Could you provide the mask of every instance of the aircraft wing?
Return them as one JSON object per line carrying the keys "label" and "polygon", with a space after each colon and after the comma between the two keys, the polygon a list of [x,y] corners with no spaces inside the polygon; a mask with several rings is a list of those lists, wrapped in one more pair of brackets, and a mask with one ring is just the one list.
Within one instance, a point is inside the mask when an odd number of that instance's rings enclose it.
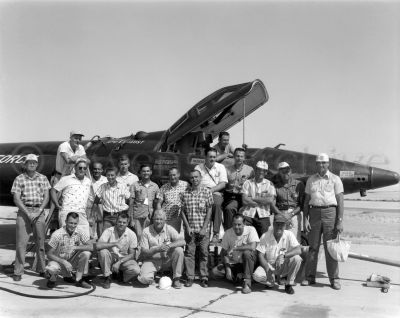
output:
{"label": "aircraft wing", "polygon": [[226,131],[268,101],[268,94],[264,85],[261,80],[254,80],[256,81],[226,87],[220,89],[206,97],[195,105],[167,130],[167,135],[166,144],[170,145],[178,141],[189,133],[200,132],[211,135],[213,139],[222,131]]}

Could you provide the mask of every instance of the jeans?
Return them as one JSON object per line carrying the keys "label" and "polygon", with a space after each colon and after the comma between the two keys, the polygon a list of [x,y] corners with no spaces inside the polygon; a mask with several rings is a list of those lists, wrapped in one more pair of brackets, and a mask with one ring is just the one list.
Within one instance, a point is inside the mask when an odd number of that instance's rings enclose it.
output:
{"label": "jeans", "polygon": [[[112,274],[112,265],[117,262],[120,258],[118,255],[111,252],[107,249],[103,249],[98,252],[98,259],[104,276],[107,277]],[[120,265],[119,269],[123,274],[123,278],[124,282],[128,282],[139,274],[140,270],[139,266],[135,260],[128,260]]]}
{"label": "jeans", "polygon": [[185,238],[186,242],[185,259],[186,274],[189,279],[194,279],[195,275],[195,257],[196,249],[199,248],[200,255],[199,260],[200,273],[201,279],[208,279],[208,264],[209,242],[209,233],[201,237],[198,233],[194,233],[192,236],[186,235]]}

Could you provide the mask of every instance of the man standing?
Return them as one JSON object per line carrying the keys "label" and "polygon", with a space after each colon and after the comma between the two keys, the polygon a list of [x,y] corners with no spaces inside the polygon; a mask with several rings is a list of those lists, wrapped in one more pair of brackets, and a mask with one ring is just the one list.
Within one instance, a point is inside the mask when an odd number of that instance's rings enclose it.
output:
{"label": "man standing", "polygon": [[82,139],[83,133],[77,130],[75,130],[70,132],[70,140],[66,141],[59,145],[57,152],[56,161],[56,175],[57,181],[63,176],[70,175],[73,171],[74,166],[77,160],[82,158],[87,160],[85,149],[80,143]]}
{"label": "man standing", "polygon": [[122,273],[124,282],[128,282],[139,275],[140,269],[136,261],[136,252],[138,247],[136,234],[128,228],[129,216],[125,213],[118,214],[116,225],[105,229],[97,243],[96,248],[98,252],[98,258],[104,277],[103,287],[106,289],[110,288],[111,280],[111,275],[113,272],[117,274]]}
{"label": "man standing", "polygon": [[183,212],[182,216],[185,228],[185,240],[187,245],[185,252],[185,262],[186,272],[188,280],[185,284],[186,287],[192,287],[195,276],[195,259],[196,249],[199,248],[199,264],[201,279],[201,287],[208,287],[208,268],[209,236],[208,229],[213,203],[213,196],[208,188],[201,186],[201,175],[198,170],[194,170],[190,174],[191,187],[186,190],[182,195],[183,207]]}
{"label": "man standing", "polygon": [[[47,288],[54,288],[56,285],[57,276],[60,275],[64,277],[64,281],[72,283],[72,282],[76,282],[76,287],[89,288],[92,286],[83,279],[83,275],[88,274],[88,264],[93,248],[93,244],[87,244],[89,240],[89,236],[77,227],[79,220],[79,215],[73,211],[67,214],[64,226],[54,232],[51,237],[49,243],[50,249],[47,254],[50,261],[46,267],[46,275],[49,279],[47,283]],[[75,280],[72,276],[72,272],[76,269]]]}
{"label": "man standing", "polygon": [[135,231],[139,240],[141,239],[142,232],[145,227],[149,224],[153,214],[153,205],[156,195],[159,191],[158,185],[150,180],[152,173],[150,165],[145,164],[140,167],[140,181],[134,183],[131,187],[131,197],[133,200],[132,208],[130,210],[131,224],[135,229]]}
{"label": "man standing", "polygon": [[45,265],[45,251],[44,247],[45,235],[45,218],[44,209],[49,200],[49,193],[50,185],[48,180],[44,175],[40,174],[36,171],[38,164],[38,157],[33,154],[27,154],[25,161],[25,172],[17,176],[13,183],[11,191],[13,195],[15,205],[19,208],[16,223],[16,255],[14,267],[14,272],[13,281],[20,281],[24,270],[26,247],[29,239],[29,235],[33,232],[36,249],[36,253],[38,260],[38,272],[43,276]]}
{"label": "man standing", "polygon": [[257,268],[253,276],[254,280],[265,284],[269,287],[273,287],[274,283],[273,279],[274,275],[282,277],[286,277],[285,288],[285,292],[289,294],[294,294],[294,290],[296,275],[300,268],[302,260],[300,256],[301,250],[300,245],[292,232],[285,230],[287,219],[281,214],[277,214],[274,218],[273,228],[268,231],[261,237],[259,245],[257,247],[259,261],[261,266]]}
{"label": "man standing", "polygon": [[251,292],[251,281],[255,263],[257,259],[256,250],[256,246],[259,241],[259,238],[255,229],[251,226],[244,226],[244,219],[242,215],[236,214],[233,219],[233,226],[224,233],[221,246],[222,246],[221,257],[225,267],[225,275],[228,280],[233,281],[238,273],[244,273],[242,293],[247,294]]}
{"label": "man standing", "polygon": [[183,246],[185,246],[185,242],[174,228],[166,224],[165,223],[165,214],[163,210],[158,210],[154,212],[153,219],[153,224],[145,228],[143,232],[140,245],[141,249],[141,257],[143,258],[143,262],[138,279],[139,282],[145,285],[153,284],[155,273],[161,270],[167,270],[172,268],[173,274],[173,287],[178,289],[181,288],[180,279],[182,275],[184,255],[183,250]]}
{"label": "man standing", "polygon": [[128,190],[133,184],[139,180],[137,176],[129,171],[130,163],[128,155],[122,155],[119,159],[119,170],[117,176],[117,180],[119,183],[123,183],[127,186]]}
{"label": "man standing", "polygon": [[276,180],[275,187],[277,196],[276,197],[276,206],[279,210],[288,220],[287,228],[292,231],[299,243],[301,242],[302,214],[304,199],[304,185],[302,182],[292,178],[290,165],[286,162],[280,162],[278,166],[278,174]]}
{"label": "man standing", "polygon": [[304,207],[304,223],[306,230],[310,232],[308,237],[309,241],[309,251],[306,263],[306,280],[301,283],[305,286],[315,284],[315,277],[317,266],[320,243],[322,233],[325,253],[327,271],[331,286],[334,290],[339,290],[341,287],[339,276],[339,269],[338,262],[331,257],[327,249],[327,241],[335,238],[337,234],[343,232],[343,184],[340,178],[328,170],[329,166],[329,158],[327,154],[321,152],[316,159],[317,173],[309,177],[306,184],[305,193],[306,193]]}
{"label": "man standing", "polygon": [[[97,239],[101,235],[102,231],[102,221],[103,217],[98,207],[99,206],[94,206],[94,202],[95,196],[91,195],[88,200],[87,211],[88,219],[90,227],[90,237]],[[102,175],[103,171],[103,165],[99,162],[94,162],[92,165],[92,182],[91,186],[92,188],[91,193],[95,195],[98,191],[101,185],[107,182],[107,178]]]}
{"label": "man standing", "polygon": [[268,164],[264,161],[259,161],[256,165],[255,176],[254,180],[247,180],[243,185],[243,208],[242,212],[245,220],[245,224],[254,226],[260,238],[266,232],[270,225],[270,215],[271,207],[273,207],[275,202],[276,192],[274,187],[270,181],[264,178],[268,170]]}
{"label": "man standing", "polygon": [[[62,177],[58,183],[52,188],[50,192],[52,200],[59,210],[59,223],[60,227],[65,225],[66,217],[69,212],[75,212],[79,214],[79,221],[78,228],[82,229],[89,238],[90,234],[89,225],[86,213],[87,201],[92,190],[91,185],[91,180],[85,176],[87,169],[87,164],[85,159],[81,158],[76,161],[75,166],[75,172],[74,174]],[[62,207],[59,203],[57,193],[61,192]]]}
{"label": "man standing", "polygon": [[230,166],[226,168],[227,172],[228,183],[226,186],[224,194],[224,201],[223,205],[224,209],[224,229],[226,230],[231,227],[232,227],[233,217],[238,211],[242,205],[242,188],[245,181],[254,177],[254,172],[253,168],[245,164],[244,165],[245,155],[245,149],[241,148],[236,148],[234,152],[234,165]]}
{"label": "man standing", "polygon": [[201,175],[201,186],[208,188],[212,194],[213,198],[213,237],[212,241],[217,244],[220,240],[219,235],[222,219],[222,207],[223,199],[222,192],[225,187],[227,182],[227,175],[225,166],[217,162],[216,161],[217,152],[215,148],[209,148],[206,152],[206,156],[205,163],[196,166],[195,169],[199,171]]}
{"label": "man standing", "polygon": [[220,163],[224,162],[226,158],[227,159],[232,159],[234,156],[234,149],[230,143],[229,144],[230,138],[230,134],[224,131],[219,133],[218,143],[213,147],[216,149],[217,153],[216,161]]}
{"label": "man standing", "polygon": [[126,201],[130,200],[131,194],[129,190],[125,184],[117,181],[116,176],[117,172],[115,167],[107,167],[106,170],[106,177],[108,182],[101,185],[96,195],[95,204],[99,203],[98,207],[102,216],[103,214],[103,231],[108,228],[116,225],[117,223],[118,215],[123,212],[128,212],[129,206]]}
{"label": "man standing", "polygon": [[157,204],[157,209],[163,209],[166,215],[166,223],[174,227],[177,232],[180,233],[182,225],[182,220],[181,216],[182,204],[181,196],[183,192],[185,192],[189,185],[186,181],[180,180],[180,175],[179,170],[175,167],[169,168],[169,183],[164,184],[160,189],[159,193],[157,196],[158,201]]}

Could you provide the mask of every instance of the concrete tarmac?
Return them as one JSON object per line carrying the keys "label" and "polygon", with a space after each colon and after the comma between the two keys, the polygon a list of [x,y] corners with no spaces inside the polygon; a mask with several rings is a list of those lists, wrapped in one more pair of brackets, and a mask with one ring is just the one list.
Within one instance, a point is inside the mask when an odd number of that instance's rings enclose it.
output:
{"label": "concrete tarmac", "polygon": [[[0,274],[0,317],[112,317],[113,315],[143,317],[272,317],[400,317],[400,268],[391,266],[352,259],[340,264],[340,274],[342,281],[342,289],[337,291],[330,288],[325,266],[324,255],[321,255],[318,267],[317,284],[310,287],[295,286],[295,295],[287,295],[284,291],[284,286],[271,290],[264,289],[262,285],[253,283],[253,293],[245,295],[241,294],[241,288],[224,281],[210,280],[210,288],[203,288],[196,283],[190,288],[160,290],[156,284],[146,288],[140,288],[138,284],[112,284],[110,289],[106,290],[101,287],[99,278],[94,279],[97,289],[89,295],[65,299],[37,299],[19,296],[1,288],[34,295],[54,296],[59,295],[70,295],[87,291],[65,283],[59,279],[57,287],[52,290],[47,289],[46,280],[28,269],[20,282],[14,282],[5,267],[13,261],[15,253],[12,247],[13,242],[4,240],[5,230],[11,231],[13,229],[1,226],[0,241],[0,263],[2,267]],[[352,244],[352,252],[384,257],[399,260],[399,246],[371,245]],[[392,285],[388,293],[383,293],[377,288],[365,287],[365,280],[372,273],[381,274],[392,278]],[[14,223],[11,216],[9,221],[3,219],[2,223]]]}

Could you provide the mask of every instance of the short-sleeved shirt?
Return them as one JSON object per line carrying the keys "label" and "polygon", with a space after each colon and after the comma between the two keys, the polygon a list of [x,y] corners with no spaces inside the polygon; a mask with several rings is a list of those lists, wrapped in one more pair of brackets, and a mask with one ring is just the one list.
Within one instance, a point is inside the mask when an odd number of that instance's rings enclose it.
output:
{"label": "short-sleeved shirt", "polygon": [[131,194],[129,190],[126,185],[117,181],[115,186],[111,186],[108,182],[101,185],[98,191],[97,190],[96,196],[100,198],[100,202],[103,206],[103,210],[108,212],[113,213],[124,211],[130,207],[126,204],[126,200],[130,198]]}
{"label": "short-sleeved shirt", "polygon": [[139,178],[134,174],[128,171],[127,174],[123,175],[123,176],[118,172],[116,179],[118,182],[123,183],[127,186],[127,187],[129,190],[134,183],[139,181]]}
{"label": "short-sleeved shirt", "polygon": [[120,242],[122,243],[122,247],[123,248],[119,249],[115,246],[109,249],[120,257],[128,255],[130,249],[132,251],[138,248],[137,236],[133,231],[128,228],[126,228],[124,233],[119,237],[118,232],[115,226],[105,229],[98,241],[100,242],[109,243]]}
{"label": "short-sleeved shirt", "polygon": [[[253,226],[244,226],[243,232],[241,236],[237,236],[233,229],[233,228],[228,229],[224,234],[221,245],[224,250],[229,251],[233,248],[242,246],[248,244],[253,243],[257,243],[260,241],[257,232]],[[235,257],[231,261],[232,263],[241,262],[243,257],[237,257],[242,255],[244,251],[235,251]]]}
{"label": "short-sleeved shirt", "polygon": [[300,206],[302,208],[304,200],[304,193],[305,187],[303,183],[291,177],[286,184],[282,184],[284,183],[279,180],[275,183],[276,195],[276,205],[278,209],[283,210],[293,209]]}
{"label": "short-sleeved shirt", "polygon": [[189,185],[186,181],[179,180],[177,186],[172,186],[171,183],[167,183],[161,186],[160,190],[157,196],[157,198],[163,201],[162,207],[166,215],[166,221],[180,217],[182,206],[182,199],[181,195],[186,191]]}
{"label": "short-sleeved shirt", "polygon": [[[141,239],[140,244],[141,249],[149,249],[155,246],[159,246],[163,244],[168,244],[180,240],[179,234],[172,226],[165,224],[163,228],[159,233],[154,229],[154,225],[151,225],[145,228],[143,231]],[[150,258],[155,259],[161,259],[161,253],[156,253]]]}
{"label": "short-sleeved shirt", "polygon": [[267,262],[274,264],[281,250],[281,249],[285,249],[285,253],[286,252],[300,245],[295,236],[291,231],[285,230],[284,231],[280,240],[277,242],[273,233],[273,228],[270,228],[267,232],[262,235],[259,243],[256,249],[262,254],[263,254]]}
{"label": "short-sleeved shirt", "polygon": [[254,177],[254,172],[253,168],[245,164],[244,164],[239,168],[241,169],[235,169],[237,168],[233,165],[226,168],[227,174],[228,183],[226,186],[225,191],[229,193],[233,193],[238,194],[242,193],[242,188],[245,181]]}
{"label": "short-sleeved shirt", "polygon": [[78,228],[76,228],[72,235],[69,235],[67,231],[65,226],[57,230],[52,234],[48,244],[55,249],[55,254],[59,257],[67,260],[71,257],[74,250],[75,246],[84,245],[88,242],[90,238],[85,232]]}
{"label": "short-sleeved shirt", "polygon": [[98,180],[94,180],[94,178],[92,178],[92,183],[91,185],[92,189],[90,192],[89,198],[88,201],[88,208],[91,208],[93,204],[95,197],[95,196],[99,189],[101,185],[108,182],[107,178],[104,176],[102,174]]}
{"label": "short-sleeved shirt", "polygon": [[[259,184],[254,180],[247,180],[243,185],[243,194],[245,194],[250,198],[259,198],[271,196],[274,197],[276,196],[276,192],[275,188],[271,182],[267,179],[263,179]],[[254,218],[257,212],[260,218],[262,218],[270,216],[270,205],[259,205],[256,207],[244,206],[243,215],[249,217]]]}
{"label": "short-sleeved shirt", "polygon": [[75,212],[83,214],[81,215],[86,215],[85,211],[86,209],[88,199],[90,194],[92,190],[91,183],[90,179],[85,176],[82,180],[78,179],[75,174],[62,177],[58,183],[54,187],[54,189],[62,193],[62,204],[61,213],[68,212]]}
{"label": "short-sleeved shirt", "polygon": [[136,182],[132,185],[130,190],[131,196],[134,200],[133,205],[133,218],[142,218],[151,217],[153,212],[153,203],[159,190],[159,188],[157,184],[151,181],[145,184],[141,181]]}
{"label": "short-sleeved shirt", "polygon": [[12,186],[11,191],[12,194],[18,193],[24,205],[40,205],[43,203],[44,195],[51,187],[47,177],[37,172],[36,171],[32,178],[25,173],[18,175],[15,179]]}
{"label": "short-sleeved shirt", "polygon": [[76,156],[85,156],[86,154],[84,147],[82,145],[78,145],[78,146],[74,152],[72,149],[69,141],[66,141],[59,145],[57,152],[56,161],[56,171],[60,173],[61,173],[62,176],[69,175],[72,173],[74,167],[74,163],[67,163],[62,156],[61,153],[65,153],[69,156],[67,157]]}
{"label": "short-sleeved shirt", "polygon": [[200,172],[201,174],[202,179],[201,181],[201,185],[208,188],[212,188],[219,184],[221,182],[228,182],[226,169],[224,165],[219,163],[215,162],[212,168],[210,169],[204,164],[197,165],[194,169]]}
{"label": "short-sleeved shirt", "polygon": [[341,180],[338,176],[334,174],[329,171],[322,177],[317,173],[309,177],[306,184],[305,193],[310,195],[310,199],[309,204],[311,205],[318,206],[337,205],[337,201],[335,195],[342,193],[344,191],[343,184]]}
{"label": "short-sleeved shirt", "polygon": [[187,218],[189,225],[195,232],[199,232],[202,228],[207,214],[208,209],[212,207],[213,203],[214,203],[212,193],[208,188],[200,186],[198,190],[194,190],[194,189],[190,187],[182,194],[183,210]]}

